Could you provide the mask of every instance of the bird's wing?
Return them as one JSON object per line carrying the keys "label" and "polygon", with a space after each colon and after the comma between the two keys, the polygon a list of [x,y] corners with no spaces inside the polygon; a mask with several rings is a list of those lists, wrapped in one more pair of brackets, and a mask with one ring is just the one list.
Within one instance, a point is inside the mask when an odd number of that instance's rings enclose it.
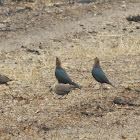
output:
{"label": "bird's wing", "polygon": [[66,84],[60,84],[56,85],[57,92],[58,91],[69,92],[75,88],[75,86]]}
{"label": "bird's wing", "polygon": [[92,73],[93,77],[98,81],[102,83],[108,83],[109,81],[102,69],[103,68],[99,67],[97,68],[93,68]]}
{"label": "bird's wing", "polygon": [[59,69],[61,68],[57,69],[56,68],[55,75],[56,77],[59,82],[66,83],[71,83],[72,81],[64,69],[63,68]]}

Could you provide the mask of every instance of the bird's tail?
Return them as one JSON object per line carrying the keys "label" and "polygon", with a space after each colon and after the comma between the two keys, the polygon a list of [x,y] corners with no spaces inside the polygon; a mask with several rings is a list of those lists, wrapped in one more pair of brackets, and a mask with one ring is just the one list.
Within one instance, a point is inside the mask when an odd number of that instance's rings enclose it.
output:
{"label": "bird's tail", "polygon": [[77,83],[72,82],[71,84],[75,86],[77,86],[75,87],[81,89],[82,87],[82,86],[77,84]]}
{"label": "bird's tail", "polygon": [[110,81],[109,83],[112,87],[116,88]]}

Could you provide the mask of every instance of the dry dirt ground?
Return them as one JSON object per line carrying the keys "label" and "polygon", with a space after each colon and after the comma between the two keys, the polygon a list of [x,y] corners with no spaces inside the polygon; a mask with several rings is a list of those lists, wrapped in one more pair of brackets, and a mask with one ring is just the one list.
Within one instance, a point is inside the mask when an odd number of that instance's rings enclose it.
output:
{"label": "dry dirt ground", "polygon": [[[6,3],[4,7],[0,7],[0,63],[1,73],[6,75],[11,78],[16,80],[9,83],[10,88],[4,85],[0,85],[0,139],[3,140],[119,140],[123,139],[130,140],[140,140],[140,21],[136,22],[126,20],[128,17],[140,15],[140,0],[128,0],[124,1],[118,0],[91,3],[89,4],[81,4],[69,5],[66,3],[53,4],[49,3],[44,4],[37,1],[22,4]],[[61,99],[54,93],[49,91],[49,86],[57,82],[54,75],[55,63],[55,56],[60,57],[63,66],[74,81],[83,86],[81,90],[72,91],[65,99]],[[91,71],[96,55],[100,58],[102,67],[110,80],[117,88],[115,89],[106,85],[106,89],[101,96],[101,91],[97,89],[99,84],[92,78]],[[124,103],[116,104],[114,102],[115,97],[121,98]]]}

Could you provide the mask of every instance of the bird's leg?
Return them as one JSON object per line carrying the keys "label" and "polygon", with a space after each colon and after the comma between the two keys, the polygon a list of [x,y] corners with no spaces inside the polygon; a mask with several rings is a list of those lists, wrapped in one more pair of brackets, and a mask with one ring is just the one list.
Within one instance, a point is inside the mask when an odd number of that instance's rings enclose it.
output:
{"label": "bird's leg", "polygon": [[7,82],[5,85],[8,86],[9,89],[11,90],[12,89]]}
{"label": "bird's leg", "polygon": [[103,95],[103,87],[102,82],[100,87],[101,91],[101,99]]}
{"label": "bird's leg", "polygon": [[102,82],[100,87],[101,91],[101,97],[100,95],[101,99],[101,103],[102,105],[103,93],[103,86]]}

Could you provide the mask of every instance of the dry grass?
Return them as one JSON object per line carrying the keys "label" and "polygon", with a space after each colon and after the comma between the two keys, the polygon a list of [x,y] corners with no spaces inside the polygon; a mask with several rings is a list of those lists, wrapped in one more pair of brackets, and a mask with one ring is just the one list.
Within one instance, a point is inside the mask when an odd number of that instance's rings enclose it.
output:
{"label": "dry grass", "polygon": [[[102,120],[102,116],[99,120],[97,117],[91,119],[82,116],[81,112],[88,112],[96,115],[100,114],[106,117],[110,114],[113,115],[113,121],[118,120],[114,118],[115,112],[120,114],[117,107],[112,103],[114,96],[123,96],[133,100],[132,95],[133,94],[135,101],[139,103],[134,97],[137,97],[136,93],[131,92],[129,98],[127,92],[123,95],[124,86],[131,86],[132,83],[132,89],[136,86],[138,86],[134,79],[140,72],[138,68],[139,62],[140,47],[138,43],[138,39],[131,38],[126,38],[128,44],[119,45],[112,48],[112,46],[106,46],[101,42],[102,38],[97,38],[93,46],[89,47],[87,42],[94,41],[91,37],[90,40],[86,40],[84,45],[74,45],[74,47],[68,49],[66,48],[51,50],[46,49],[40,50],[38,49],[41,55],[37,55],[26,51],[26,49],[19,50],[7,53],[2,52],[1,69],[1,73],[7,75],[11,78],[18,80],[10,84],[11,91],[8,89],[4,91],[6,94],[1,93],[1,102],[3,102],[1,119],[3,123],[1,132],[3,138],[9,138],[14,132],[15,137],[23,137],[26,139],[35,139],[39,135],[43,140],[44,135],[48,139],[55,139],[65,137],[60,134],[63,133],[68,135],[64,136],[69,139],[75,139],[80,135],[84,140],[87,136],[87,139],[93,138],[96,139],[92,133],[82,134],[85,130],[84,128],[80,130],[75,126],[82,125],[82,127],[87,125],[79,122],[89,122],[94,120],[94,123]],[[49,85],[54,84],[56,81],[54,76],[55,60],[55,56],[61,57],[63,65],[74,81],[84,86],[83,90],[76,90],[68,96],[66,100],[58,100],[56,95],[49,92]],[[93,59],[96,55],[101,59],[102,65],[109,78],[118,88],[117,90],[113,89],[108,90],[103,93],[104,98],[101,103],[100,91],[93,89],[94,85],[97,84],[92,77],[91,70],[93,63]],[[41,128],[45,125],[50,130],[46,136]],[[99,103],[103,108],[107,108],[107,112],[96,108]],[[111,130],[108,127],[107,132],[101,132],[104,134]],[[111,42],[111,41],[110,37],[107,41]],[[10,93],[15,98],[11,98]],[[124,107],[124,110],[128,108],[129,107]],[[87,124],[89,129],[90,125],[91,124]],[[67,131],[65,133],[65,126]],[[74,130],[71,130],[74,126]],[[61,128],[60,131],[57,129]],[[105,136],[103,138],[107,137],[109,136]],[[67,128],[70,127],[70,130]]]}
{"label": "dry grass", "polygon": [[[140,135],[140,131],[139,124],[140,120],[139,115],[140,107],[132,106],[118,106],[113,103],[114,97],[120,97],[124,100],[128,100],[136,104],[140,104],[139,92],[135,91],[140,87],[140,81],[139,77],[140,73],[139,67],[140,63],[140,36],[139,31],[134,28],[138,25],[137,23],[131,24],[125,21],[125,17],[120,19],[124,22],[115,22],[119,19],[114,18],[109,21],[103,22],[99,26],[97,22],[95,30],[99,31],[94,35],[87,32],[91,29],[81,31],[61,37],[56,38],[61,41],[51,40],[46,40],[41,44],[34,42],[16,50],[6,52],[2,50],[0,57],[1,73],[6,75],[10,78],[17,80],[10,83],[11,90],[3,85],[1,85],[0,104],[1,109],[0,126],[0,135],[1,139],[14,139],[12,140],[21,139],[42,139],[51,139],[55,140],[59,139],[76,140],[83,139],[81,140],[90,139],[100,140],[111,139],[139,139]],[[57,95],[49,92],[49,86],[57,82],[54,75],[55,63],[55,56],[60,57],[63,66],[74,81],[84,86],[83,89],[73,91],[63,100],[59,100]],[[103,92],[102,97],[99,89],[97,90],[98,83],[92,78],[91,71],[93,64],[93,59],[97,56],[100,58],[102,67],[110,80],[118,89],[109,88]],[[127,28],[127,32],[123,32],[123,28]],[[28,49],[37,51],[34,52],[29,52]],[[107,22],[112,23],[108,28]],[[115,24],[115,28],[111,26]],[[129,32],[133,29],[132,33]]]}

